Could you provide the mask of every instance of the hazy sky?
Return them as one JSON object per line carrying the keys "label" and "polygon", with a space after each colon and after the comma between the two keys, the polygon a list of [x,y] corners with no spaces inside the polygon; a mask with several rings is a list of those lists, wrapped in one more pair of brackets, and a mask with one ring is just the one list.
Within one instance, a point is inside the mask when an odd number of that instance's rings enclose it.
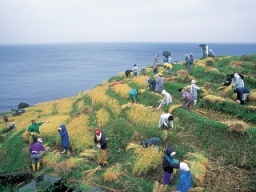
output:
{"label": "hazy sky", "polygon": [[0,0],[0,44],[13,43],[49,43],[72,42],[203,42],[207,43],[222,42],[256,43],[256,0]]}

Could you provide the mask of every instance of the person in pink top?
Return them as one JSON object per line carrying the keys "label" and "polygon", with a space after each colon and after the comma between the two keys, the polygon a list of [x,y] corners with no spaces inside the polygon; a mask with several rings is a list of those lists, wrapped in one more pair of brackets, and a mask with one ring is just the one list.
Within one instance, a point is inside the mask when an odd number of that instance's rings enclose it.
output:
{"label": "person in pink top", "polygon": [[177,91],[181,92],[181,99],[179,100],[183,101],[183,100],[185,101],[183,105],[183,107],[189,110],[191,110],[192,102],[193,104],[193,99],[190,93],[185,90],[184,88],[181,88]]}

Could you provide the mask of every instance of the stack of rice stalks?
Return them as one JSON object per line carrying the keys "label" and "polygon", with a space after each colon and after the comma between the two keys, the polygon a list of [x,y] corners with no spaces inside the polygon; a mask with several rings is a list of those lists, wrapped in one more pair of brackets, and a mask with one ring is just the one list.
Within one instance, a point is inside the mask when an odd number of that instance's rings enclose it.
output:
{"label": "stack of rice stalks", "polygon": [[231,61],[230,64],[232,66],[236,68],[242,67],[241,66],[243,62],[241,61]]}
{"label": "stack of rice stalks", "polygon": [[97,159],[98,151],[99,150],[86,150],[82,152],[82,154],[81,152],[79,156],[84,157],[91,160],[96,160]]}
{"label": "stack of rice stalks", "polygon": [[231,132],[244,133],[247,129],[248,128],[247,124],[241,121],[233,121],[229,124],[228,125],[228,130]]}
{"label": "stack of rice stalks", "polygon": [[45,154],[42,159],[42,163],[43,163],[45,167],[50,168],[56,169],[55,168],[56,166],[59,162],[61,158],[62,157],[60,153],[49,152]]}
{"label": "stack of rice stalks", "polygon": [[248,95],[249,100],[254,101],[256,101],[256,94],[255,90],[252,90],[249,96]]}
{"label": "stack of rice stalks", "polygon": [[167,191],[168,185],[161,184],[157,181],[156,181],[153,186],[153,192],[166,192]]}
{"label": "stack of rice stalks", "polygon": [[233,92],[232,87],[232,85],[228,85],[230,86],[222,86],[217,89],[220,91],[221,91],[221,95],[224,97],[228,96],[230,92],[231,94]]}
{"label": "stack of rice stalks", "polygon": [[185,158],[186,160],[184,162],[188,163],[189,166],[192,174],[195,178],[198,185],[204,181],[204,179],[206,172],[206,168],[208,164],[208,159],[203,156],[202,154],[196,153],[191,153],[189,152],[185,154]]}
{"label": "stack of rice stalks", "polygon": [[121,171],[121,165],[119,164],[117,164],[107,169],[103,175],[103,177],[105,182],[108,181],[114,181],[119,179],[119,178],[123,173]]}
{"label": "stack of rice stalks", "polygon": [[99,170],[101,169],[101,166],[100,166],[96,167],[97,168],[87,170],[82,173],[83,175],[87,175],[85,177],[86,180],[89,180],[92,176],[94,174]]}
{"label": "stack of rice stalks", "polygon": [[213,95],[208,95],[204,97],[205,100],[211,103],[213,103],[217,101],[220,103],[222,103],[226,100],[225,99],[219,96]]}
{"label": "stack of rice stalks", "polygon": [[187,76],[188,74],[187,70],[181,70],[177,71],[175,75],[179,77],[182,76]]}

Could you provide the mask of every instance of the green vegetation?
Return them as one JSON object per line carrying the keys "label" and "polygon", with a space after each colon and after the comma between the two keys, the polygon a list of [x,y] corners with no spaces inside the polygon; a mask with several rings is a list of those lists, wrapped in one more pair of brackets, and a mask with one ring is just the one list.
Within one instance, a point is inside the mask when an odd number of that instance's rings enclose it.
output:
{"label": "green vegetation", "polygon": [[[24,114],[18,117],[11,117],[10,121],[16,121],[16,129],[8,131],[9,123],[1,122],[0,127],[0,169],[2,173],[19,171],[31,169],[30,155],[28,151],[29,141],[25,136],[27,127],[31,119],[38,117],[39,121],[50,120],[49,124],[41,128],[42,136],[49,151],[43,154],[43,163],[42,168],[45,173],[52,174],[59,176],[65,175],[66,185],[86,189],[90,184],[104,186],[109,189],[115,189],[125,191],[152,191],[155,181],[162,183],[163,170],[161,166],[162,156],[166,147],[171,147],[175,149],[177,159],[182,160],[186,159],[188,153],[202,154],[202,159],[207,159],[206,172],[204,177],[200,177],[200,183],[193,174],[193,187],[199,186],[204,188],[208,191],[256,191],[256,185],[256,122],[255,118],[256,106],[256,98],[251,96],[246,105],[242,106],[237,104],[234,100],[234,92],[228,87],[221,87],[221,83],[225,80],[226,75],[237,72],[245,75],[245,85],[255,92],[256,88],[256,55],[245,55],[240,57],[218,57],[196,61],[189,75],[184,70],[183,63],[173,64],[173,75],[168,75],[162,65],[159,69],[165,76],[165,83],[164,88],[172,95],[173,103],[159,111],[154,110],[158,105],[163,96],[147,90],[146,77],[153,77],[153,72],[149,68],[147,76],[125,78],[124,74],[112,77],[108,81],[96,86],[93,90],[62,101],[55,101],[41,104],[28,108]],[[198,104],[191,112],[181,107],[173,108],[171,107],[181,105],[179,88],[189,86],[192,79],[196,80],[198,86],[202,88],[198,93]],[[109,164],[99,168],[96,160],[98,152],[95,148],[93,141],[95,127],[100,127],[101,131],[106,134],[108,141],[107,155]],[[127,148],[130,143],[136,144],[152,137],[160,137],[163,141],[163,146],[158,155],[151,152],[149,156],[147,149]],[[70,156],[60,154],[59,137],[56,130],[61,123],[65,123],[70,134],[72,152]],[[170,111],[174,117],[174,128],[168,131],[159,131],[157,126],[160,115]],[[127,92],[129,88],[139,88],[138,104],[129,104]],[[124,85],[111,86],[117,79],[125,82],[124,90],[120,89]],[[241,125],[245,131],[232,131],[228,128]],[[10,186],[0,186],[1,191],[10,191]],[[174,183],[178,183],[178,172],[174,177]],[[90,150],[97,155],[88,155]],[[175,189],[175,185],[168,188]],[[18,185],[12,188],[17,189]]]}

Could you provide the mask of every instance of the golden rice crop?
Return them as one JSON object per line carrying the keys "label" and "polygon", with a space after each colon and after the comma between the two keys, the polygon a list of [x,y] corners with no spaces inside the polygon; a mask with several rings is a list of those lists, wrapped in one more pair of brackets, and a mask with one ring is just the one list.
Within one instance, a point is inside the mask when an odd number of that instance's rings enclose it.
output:
{"label": "golden rice crop", "polygon": [[105,182],[107,181],[111,181],[118,180],[121,174],[122,174],[121,171],[121,165],[119,164],[115,164],[117,165],[112,166],[106,170],[104,174],[103,175],[104,180]]}
{"label": "golden rice crop", "polygon": [[150,170],[154,170],[157,169],[160,165],[162,161],[162,153],[156,150],[155,147],[151,147],[147,148],[136,148],[134,152],[134,163],[132,166],[132,171],[133,175],[141,176],[142,175],[146,175]]}
{"label": "golden rice crop", "polygon": [[[93,89],[93,90],[88,93],[88,95],[92,101],[92,104],[95,105],[99,105],[105,107],[109,107],[109,108],[115,116],[117,116],[119,115],[121,111],[121,107],[116,99],[114,99],[106,95],[105,92],[108,88],[108,84],[103,84],[102,86],[98,86]],[[120,84],[119,86],[121,86]],[[117,85],[116,87],[118,87]]]}
{"label": "golden rice crop", "polygon": [[248,127],[247,124],[241,121],[233,121],[229,124],[228,125],[228,129],[230,132],[234,132],[243,133],[246,131]]}
{"label": "golden rice crop", "polygon": [[152,108],[146,107],[142,105],[132,105],[129,110],[128,109],[127,116],[128,120],[137,126],[144,127],[148,127],[153,128],[157,127],[158,121],[161,114],[161,111],[153,111]]}
{"label": "golden rice crop", "polygon": [[132,149],[140,147],[143,147],[141,145],[133,143],[129,143],[127,147],[126,146],[126,150]]}
{"label": "golden rice crop", "polygon": [[185,154],[185,159],[187,160],[183,161],[189,164],[191,172],[194,177],[195,177],[197,182],[199,183],[203,182],[206,172],[206,168],[208,164],[208,160],[203,154],[197,153],[191,153],[189,152]]}
{"label": "golden rice crop", "polygon": [[88,116],[84,114],[79,115],[81,116],[76,117],[69,122],[69,124],[67,124],[67,129],[69,133],[71,146],[72,146],[72,150],[77,150],[82,151],[86,149],[94,144],[93,139],[94,133],[88,128],[89,116]]}
{"label": "golden rice crop", "polygon": [[77,107],[79,110],[83,108],[84,106],[84,100],[80,100],[77,104]]}
{"label": "golden rice crop", "polygon": [[123,98],[127,98],[128,96],[129,91],[132,89],[128,84],[121,84],[117,86],[115,86],[112,88],[116,94]]}
{"label": "golden rice crop", "polygon": [[71,157],[66,160],[60,161],[60,162],[56,164],[56,166],[54,170],[58,172],[62,172],[60,173],[65,174],[69,171],[76,167],[76,165],[82,161],[86,161],[85,160],[80,158],[75,157]]}
{"label": "golden rice crop", "polygon": [[204,97],[205,100],[209,102],[213,102],[217,101],[221,103],[222,103],[226,100],[225,99],[219,96],[212,95],[208,95]]}
{"label": "golden rice crop", "polygon": [[174,109],[178,108],[182,106],[182,104],[177,104],[175,105],[171,105],[168,110],[169,113],[172,113]]}
{"label": "golden rice crop", "polygon": [[241,67],[241,66],[243,62],[241,61],[231,61],[229,65],[230,65],[237,68],[240,67]]}
{"label": "golden rice crop", "polygon": [[45,167],[50,168],[56,169],[55,168],[57,164],[58,164],[60,160],[62,155],[60,153],[48,152],[44,154],[42,158],[42,163],[43,163]]}
{"label": "golden rice crop", "polygon": [[153,186],[153,192],[166,192],[167,190],[168,185],[161,184],[157,181],[156,180]]}
{"label": "golden rice crop", "polygon": [[148,83],[146,82],[146,78],[149,78],[145,76],[140,75],[142,76],[138,76],[137,78],[133,78],[132,81],[140,88],[147,88],[148,87]]}
{"label": "golden rice crop", "polygon": [[97,122],[97,126],[101,128],[105,126],[109,121],[109,117],[110,117],[109,113],[103,108],[101,108],[98,112],[97,110],[96,116]]}
{"label": "golden rice crop", "polygon": [[255,90],[252,90],[250,96],[249,94],[249,99],[253,101],[256,101],[256,94]]}

